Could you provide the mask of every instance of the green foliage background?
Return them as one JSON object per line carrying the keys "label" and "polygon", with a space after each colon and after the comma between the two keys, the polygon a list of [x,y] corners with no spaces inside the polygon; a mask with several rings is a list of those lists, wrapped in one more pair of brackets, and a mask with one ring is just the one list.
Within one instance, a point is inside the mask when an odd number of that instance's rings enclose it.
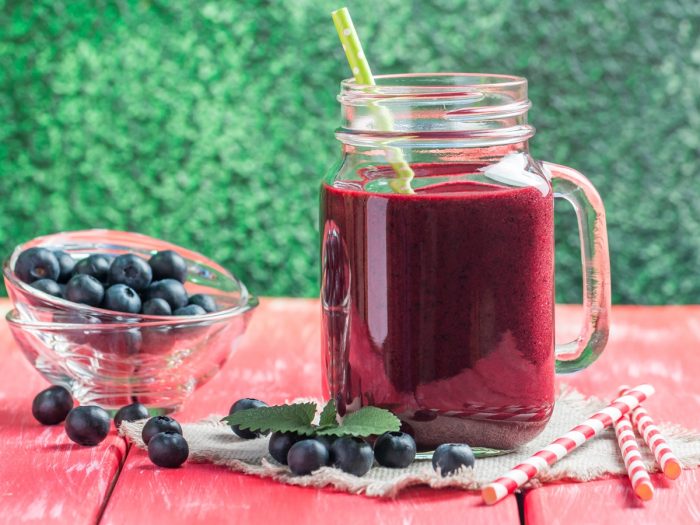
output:
{"label": "green foliage background", "polygon": [[[0,0],[0,251],[6,254],[18,242],[56,230],[101,227],[136,230],[196,249],[224,263],[260,294],[314,296],[317,292],[317,183],[339,153],[333,133],[339,113],[335,99],[339,80],[349,75],[329,15],[340,0],[256,1]],[[700,302],[700,3],[696,0],[416,0],[348,1],[375,72],[483,71],[521,74],[530,79],[531,120],[539,131],[531,146],[536,157],[580,168],[597,185],[607,205],[615,302],[664,303]],[[557,299],[576,302],[580,295],[578,242],[573,215],[564,205],[559,211]]]}

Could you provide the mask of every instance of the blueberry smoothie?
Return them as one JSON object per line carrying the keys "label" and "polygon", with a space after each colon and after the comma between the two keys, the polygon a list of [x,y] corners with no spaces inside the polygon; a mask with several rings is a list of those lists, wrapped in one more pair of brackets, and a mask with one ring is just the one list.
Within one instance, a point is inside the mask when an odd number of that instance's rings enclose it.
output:
{"label": "blueberry smoothie", "polygon": [[479,173],[479,165],[414,165],[416,194],[371,192],[368,179],[322,186],[321,210],[323,231],[322,254],[323,352],[326,394],[337,400],[340,410],[354,410],[366,404],[392,409],[423,449],[447,442],[465,442],[477,446],[509,448],[525,443],[540,433],[549,419],[554,401],[554,297],[553,194],[534,186],[508,187],[468,175]]}

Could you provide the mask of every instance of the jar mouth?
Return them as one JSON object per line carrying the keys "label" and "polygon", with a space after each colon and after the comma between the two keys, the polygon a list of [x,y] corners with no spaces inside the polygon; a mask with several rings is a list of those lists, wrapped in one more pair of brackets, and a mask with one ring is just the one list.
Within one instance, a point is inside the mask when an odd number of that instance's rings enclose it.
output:
{"label": "jar mouth", "polygon": [[527,79],[519,76],[487,73],[461,73],[448,72],[444,73],[415,73],[378,75],[374,77],[375,85],[359,84],[351,77],[341,82],[340,102],[347,105],[364,104],[371,100],[399,98],[454,98],[483,99],[487,94],[496,93],[506,95],[513,101],[527,101]]}
{"label": "jar mouth", "polygon": [[335,135],[344,144],[361,147],[374,147],[381,144],[389,144],[402,148],[482,147],[496,145],[522,143],[532,136],[536,130],[526,122],[531,103],[527,95],[528,83],[525,78],[513,75],[480,73],[410,73],[376,76],[374,85],[358,84],[352,78],[342,81],[338,99],[341,104],[343,120]]}

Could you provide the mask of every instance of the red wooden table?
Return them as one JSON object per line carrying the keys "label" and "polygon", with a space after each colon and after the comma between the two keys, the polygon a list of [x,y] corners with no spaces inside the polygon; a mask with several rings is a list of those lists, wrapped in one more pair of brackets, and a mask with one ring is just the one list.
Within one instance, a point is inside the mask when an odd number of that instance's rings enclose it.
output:
{"label": "red wooden table", "polygon": [[[645,505],[636,500],[625,477],[586,483],[562,483],[528,491],[518,500],[514,496],[493,507],[485,507],[477,494],[455,490],[434,491],[424,488],[410,490],[394,500],[373,499],[325,490],[286,486],[202,464],[187,464],[179,470],[155,469],[143,451],[130,448],[114,433],[98,447],[86,448],[72,445],[60,427],[42,427],[31,418],[31,398],[46,384],[20,354],[4,321],[0,321],[0,523],[81,523],[128,524],[143,522],[173,525],[199,522],[275,524],[328,523],[356,524],[375,523],[464,523],[527,524],[674,523],[700,523],[700,470],[686,471],[678,481],[667,483],[656,477],[656,498]],[[658,392],[646,405],[652,412],[691,428],[700,428],[700,307],[686,307],[614,307],[611,340],[604,356],[590,370],[562,379],[585,393],[611,396],[618,384],[652,382]],[[274,403],[302,396],[320,396],[319,306],[315,300],[274,299],[264,301],[255,315],[242,345],[218,376],[195,393],[177,419],[190,422],[214,413],[224,414],[234,400],[250,395]],[[557,333],[563,337],[577,332],[578,307],[557,308]],[[7,300],[1,300],[0,311],[9,307]]]}

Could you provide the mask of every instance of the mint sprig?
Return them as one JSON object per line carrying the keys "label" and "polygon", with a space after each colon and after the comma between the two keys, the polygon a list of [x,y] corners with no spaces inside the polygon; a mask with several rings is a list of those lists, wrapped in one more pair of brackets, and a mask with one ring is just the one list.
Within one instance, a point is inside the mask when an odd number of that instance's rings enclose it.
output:
{"label": "mint sprig", "polygon": [[314,433],[312,424],[316,411],[316,404],[312,402],[263,407],[238,411],[222,420],[231,425],[237,425],[241,428],[259,432],[277,431],[282,432],[294,432],[301,435],[310,435]]}
{"label": "mint sprig", "polygon": [[320,415],[319,422],[319,428],[333,427],[338,427],[336,405],[335,401],[332,399],[327,402],[322,411]]}
{"label": "mint sprig", "polygon": [[365,437],[372,435],[378,435],[390,431],[397,431],[400,427],[400,420],[393,414],[387,410],[376,407],[364,407],[345,416],[340,424],[337,420],[337,412],[335,403],[332,399],[324,407],[320,416],[318,425],[313,424],[314,417],[317,410],[316,404],[312,402],[297,403],[241,410],[221,420],[231,425],[237,425],[241,428],[261,432],[294,432],[303,436],[322,435]]}

